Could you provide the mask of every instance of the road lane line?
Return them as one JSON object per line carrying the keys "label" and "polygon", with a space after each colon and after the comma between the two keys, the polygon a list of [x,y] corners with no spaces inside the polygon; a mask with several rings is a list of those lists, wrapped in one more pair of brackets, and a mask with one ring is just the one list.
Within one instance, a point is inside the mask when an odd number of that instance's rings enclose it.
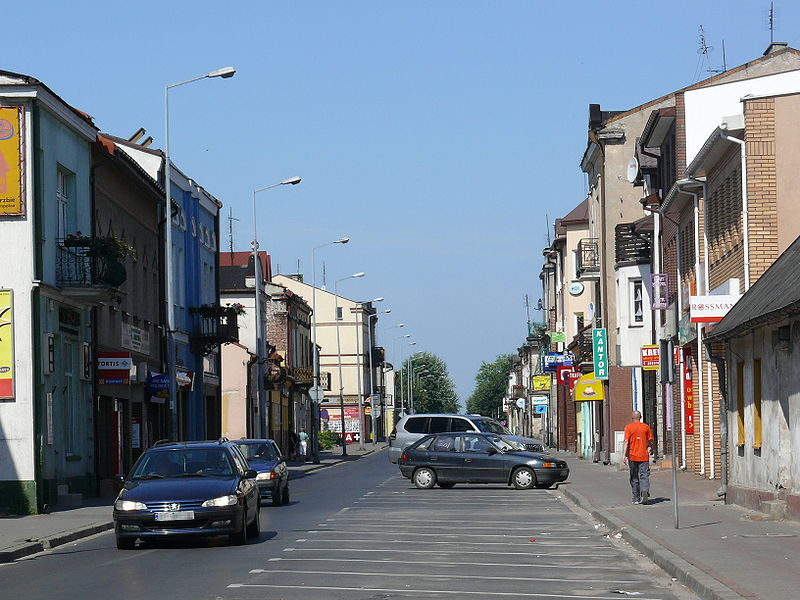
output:
{"label": "road lane line", "polygon": [[[589,554],[571,554],[540,552],[532,548],[532,552],[474,551],[466,551],[454,552],[446,550],[407,550],[385,549],[362,549],[349,547],[331,548],[313,548],[306,547],[302,548],[294,548],[284,549],[284,551],[321,552],[352,552],[381,553],[426,554],[432,554],[445,556],[449,555],[470,554],[479,554],[500,555],[507,556],[511,555],[518,556],[525,556],[571,558],[618,558],[622,553],[608,554],[593,553]],[[334,541],[364,541],[362,540],[331,540]]]}

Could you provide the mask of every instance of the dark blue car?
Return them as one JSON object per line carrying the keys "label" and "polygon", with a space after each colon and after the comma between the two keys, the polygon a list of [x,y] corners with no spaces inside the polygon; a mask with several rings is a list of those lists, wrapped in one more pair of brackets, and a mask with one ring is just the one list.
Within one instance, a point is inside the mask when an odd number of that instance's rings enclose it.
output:
{"label": "dark blue car", "polygon": [[255,478],[257,473],[249,467],[246,460],[235,444],[224,438],[217,441],[160,443],[144,452],[139,458],[126,478],[114,505],[113,516],[117,547],[121,549],[132,549],[137,539],[160,538],[178,536],[208,536],[227,535],[233,544],[244,544],[247,537],[256,537],[260,534],[259,496]]}
{"label": "dark blue car", "polygon": [[265,500],[270,499],[274,507],[289,503],[290,499],[289,484],[289,471],[286,463],[276,443],[270,439],[241,439],[236,441],[238,447],[247,460],[250,467],[257,472],[256,480],[259,489],[260,499]]}

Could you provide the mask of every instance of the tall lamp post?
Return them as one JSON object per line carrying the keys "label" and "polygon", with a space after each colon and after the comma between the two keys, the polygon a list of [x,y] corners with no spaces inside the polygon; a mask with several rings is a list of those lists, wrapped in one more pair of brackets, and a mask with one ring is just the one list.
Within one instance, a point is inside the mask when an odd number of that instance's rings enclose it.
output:
{"label": "tall lamp post", "polygon": [[409,366],[411,371],[411,375],[409,379],[410,383],[409,387],[410,391],[409,396],[410,401],[409,405],[412,415],[415,411],[414,398],[413,394],[414,384],[413,378],[414,376],[414,361],[424,357],[418,355],[422,354],[422,351],[418,351],[413,354],[409,359]]}
{"label": "tall lamp post", "polygon": [[[398,373],[396,365],[396,343],[398,340],[410,338],[412,334],[404,334],[404,335],[394,338],[392,342],[392,364],[396,373]],[[399,396],[400,402],[399,404],[401,414],[403,411],[403,382],[402,365],[400,365],[399,376],[400,374],[400,394]],[[395,407],[397,407],[397,402],[395,402]]]}
{"label": "tall lamp post", "polygon": [[349,237],[343,237],[336,240],[319,245],[312,248],[312,325],[311,329],[312,341],[312,352],[313,370],[312,387],[310,391],[312,406],[311,438],[312,456],[312,463],[320,464],[319,433],[320,426],[319,411],[319,406],[324,394],[320,385],[319,360],[319,352],[316,338],[317,324],[316,297],[316,275],[315,258],[316,250],[334,244],[345,244],[349,242]]}
{"label": "tall lamp post", "polygon": [[340,328],[339,307],[338,284],[343,281],[356,278],[360,278],[365,276],[365,272],[360,272],[334,281],[335,311],[336,332],[338,363],[339,397],[341,426],[342,456],[347,456],[345,433],[345,417],[343,393],[344,386],[343,382],[342,367],[341,345],[340,340]]}
{"label": "tall lamp post", "polygon": [[253,239],[251,244],[254,267],[255,317],[256,356],[257,372],[256,393],[259,416],[259,422],[260,438],[268,438],[268,419],[264,386],[264,369],[266,361],[261,303],[263,276],[261,272],[261,265],[258,255],[259,246],[257,232],[256,194],[263,191],[283,185],[295,185],[301,182],[301,177],[294,177],[274,184],[253,190],[252,197]]}
{"label": "tall lamp post", "polygon": [[169,93],[170,89],[207,78],[230,78],[237,72],[233,67],[225,67],[196,77],[175,83],[165,85],[164,92],[164,181],[165,197],[164,224],[165,230],[164,253],[167,305],[166,318],[167,362],[170,416],[170,434],[176,441],[178,437],[178,422],[177,389],[175,368],[176,362],[176,352],[174,340],[175,319],[174,310],[174,270],[172,256],[172,215],[171,192],[171,172],[169,130]]}
{"label": "tall lamp post", "polygon": [[377,318],[379,314],[387,314],[392,312],[390,308],[377,312],[368,316],[368,324],[369,360],[369,378],[370,388],[371,410],[371,414],[372,436],[373,446],[377,445],[377,431],[376,427],[377,423],[374,388],[374,377],[373,354],[374,341],[372,334],[372,318]]}

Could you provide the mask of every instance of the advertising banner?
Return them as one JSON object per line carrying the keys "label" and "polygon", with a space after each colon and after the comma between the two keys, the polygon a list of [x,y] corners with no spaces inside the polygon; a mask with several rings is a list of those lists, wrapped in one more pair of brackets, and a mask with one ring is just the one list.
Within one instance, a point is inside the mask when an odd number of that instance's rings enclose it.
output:
{"label": "advertising banner", "polygon": [[551,375],[542,375],[540,376],[532,376],[532,391],[549,391],[551,387]]}
{"label": "advertising banner", "polygon": [[660,366],[660,347],[657,345],[646,345],[641,347],[641,365],[644,370],[658,370]]}
{"label": "advertising banner", "polygon": [[653,310],[666,310],[668,307],[668,274],[651,274],[652,305],[651,306]]}
{"label": "advertising banner", "polygon": [[[345,443],[359,443],[361,433],[359,419],[359,411],[357,406],[348,406],[346,405],[344,409]],[[342,432],[341,409],[337,406],[330,406],[326,408],[328,414],[327,429],[341,436]]]}
{"label": "advertising banner", "polygon": [[14,379],[14,341],[13,337],[14,327],[13,302],[13,290],[0,290],[0,399],[6,400],[15,398]]}
{"label": "advertising banner", "polygon": [[577,382],[574,391],[574,401],[578,402],[589,401],[596,401],[604,399],[604,387],[603,382],[595,377],[594,372],[583,375]]}
{"label": "advertising banner", "polygon": [[607,349],[607,330],[604,328],[594,328],[592,331],[593,357],[594,367],[594,373],[597,379],[603,380],[607,380],[609,376],[609,367]]}
{"label": "advertising banner", "polygon": [[705,296],[690,296],[690,321],[693,323],[715,323],[721,321],[727,313],[735,304],[741,296],[739,295],[709,295]]}
{"label": "advertising banner", "polygon": [[684,348],[684,357],[682,375],[683,375],[684,407],[684,430],[686,434],[695,434],[694,413],[694,397],[693,380],[691,358],[691,348]]}
{"label": "advertising banner", "polygon": [[21,107],[2,107],[0,111],[0,215],[24,215],[24,210],[22,199],[22,172],[20,124]]}

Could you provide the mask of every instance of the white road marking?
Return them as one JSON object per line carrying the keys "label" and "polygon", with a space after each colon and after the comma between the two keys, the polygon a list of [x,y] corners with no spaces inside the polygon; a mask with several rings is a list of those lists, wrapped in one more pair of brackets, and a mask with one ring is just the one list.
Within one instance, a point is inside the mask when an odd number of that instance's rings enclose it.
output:
{"label": "white road marking", "polygon": [[[425,540],[423,544],[457,545],[462,546],[467,545],[490,546],[523,547],[521,546],[532,548],[532,553],[537,553],[534,549],[544,547],[548,548],[567,547],[574,547],[574,544],[557,544],[545,542],[530,542],[526,543],[504,542],[488,542],[480,541],[476,542],[464,541],[441,541]],[[333,542],[365,542],[364,538],[345,538],[337,536],[332,539],[316,538],[308,541],[322,543]],[[382,539],[375,543],[388,544],[406,544],[413,543],[413,540],[386,540]],[[593,545],[581,544],[580,548],[584,549],[593,548],[598,548],[607,549],[608,545]],[[412,534],[415,535],[425,535],[423,534]]]}
{"label": "white road marking", "polygon": [[[404,554],[431,554],[440,555],[479,554],[500,555],[507,556],[511,555],[518,556],[536,556],[537,558],[543,556],[552,557],[575,558],[614,558],[619,557],[619,554],[601,554],[597,553],[583,554],[571,554],[540,552],[533,549],[529,552],[487,551],[488,552],[474,551],[467,551],[453,552],[445,549],[439,550],[405,550],[399,551],[395,549],[362,549],[349,547],[333,548],[313,548],[305,547],[303,548],[296,548],[284,549],[284,551],[300,551],[337,552],[396,553],[401,552]],[[335,540],[338,541],[364,541],[362,540]]]}

